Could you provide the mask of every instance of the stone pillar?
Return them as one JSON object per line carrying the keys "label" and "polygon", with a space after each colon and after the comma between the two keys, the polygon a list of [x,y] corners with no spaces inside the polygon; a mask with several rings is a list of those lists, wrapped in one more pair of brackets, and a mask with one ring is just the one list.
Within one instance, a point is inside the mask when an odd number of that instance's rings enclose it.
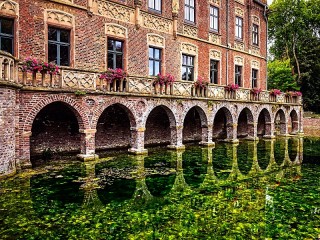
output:
{"label": "stone pillar", "polygon": [[129,152],[137,155],[147,154],[148,152],[144,147],[145,129],[146,128],[131,128],[131,147],[129,150]]}
{"label": "stone pillar", "polygon": [[[231,125],[232,127],[231,132],[232,130],[232,133],[230,137],[229,138],[229,134],[227,134],[228,136],[228,142],[237,143],[240,141],[237,138],[237,129],[238,125],[239,124],[235,123]],[[228,126],[227,131],[229,131],[229,127]]]}
{"label": "stone pillar", "polygon": [[141,0],[134,0],[135,10],[135,23],[136,29],[139,29],[140,27],[140,13],[141,3],[142,5]]}
{"label": "stone pillar", "polygon": [[168,147],[169,149],[173,149],[177,150],[181,149],[185,149],[185,146],[183,144],[183,126],[171,126],[171,143]]}
{"label": "stone pillar", "polygon": [[209,146],[215,146],[215,143],[212,141],[213,137],[213,125],[209,125],[205,127],[202,127],[202,142],[201,140],[200,145]]}
{"label": "stone pillar", "polygon": [[89,161],[94,160],[99,158],[99,156],[95,154],[95,137],[96,129],[80,129],[79,131],[81,135],[81,152],[77,157],[82,160],[85,161]]}
{"label": "stone pillar", "polygon": [[26,132],[23,132],[21,136],[20,143],[20,151],[19,162],[19,166],[17,166],[18,170],[20,167],[20,169],[31,168],[32,166],[30,159],[30,137],[32,136],[32,132],[30,131]]}
{"label": "stone pillar", "polygon": [[275,133],[275,123],[273,122],[266,122],[265,125],[265,135],[263,137],[268,139],[272,139],[275,138],[274,131]]}
{"label": "stone pillar", "polygon": [[301,106],[300,111],[299,120],[300,118],[298,125],[299,123],[298,128],[299,126],[298,134],[299,136],[303,136],[304,135],[303,122],[303,118],[304,120],[303,115],[303,109]]}
{"label": "stone pillar", "polygon": [[257,135],[257,126],[258,126],[257,122],[250,122],[252,123],[248,123],[248,138],[246,139],[251,140],[255,141],[259,139]]}
{"label": "stone pillar", "polygon": [[178,20],[179,4],[179,0],[172,0],[172,9],[173,25],[173,33],[174,39],[176,39],[178,30],[177,27],[178,29]]}

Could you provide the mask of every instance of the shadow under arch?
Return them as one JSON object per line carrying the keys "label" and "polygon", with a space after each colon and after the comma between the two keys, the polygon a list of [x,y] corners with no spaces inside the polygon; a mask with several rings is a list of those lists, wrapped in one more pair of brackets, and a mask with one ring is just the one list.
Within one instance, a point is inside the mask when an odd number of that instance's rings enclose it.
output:
{"label": "shadow under arch", "polygon": [[269,112],[265,107],[264,109],[262,109],[260,113],[259,113],[257,125],[257,134],[259,137],[270,136],[271,136],[271,116]]}
{"label": "shadow under arch", "polygon": [[189,110],[185,116],[183,124],[183,141],[184,143],[189,142],[199,142],[201,141],[206,142],[207,136],[208,120],[205,112],[202,108],[198,106],[194,106]]}
{"label": "shadow under arch", "polygon": [[32,134],[30,138],[30,153],[32,166],[37,163],[36,159],[41,158],[44,160],[49,160],[53,154],[68,153],[80,153],[81,147],[81,136],[79,130],[83,126],[83,122],[80,113],[69,104],[61,101],[56,101],[47,105],[40,110],[35,117],[32,124],[31,129]]}
{"label": "shadow under arch", "polygon": [[275,134],[278,135],[283,134],[284,136],[287,132],[287,130],[286,117],[284,111],[281,109],[280,109],[276,112],[274,120],[275,126]]}
{"label": "shadow under arch", "polygon": [[105,108],[101,114],[98,119],[96,128],[97,130],[95,138],[96,150],[103,150],[115,148],[129,148],[131,145],[131,128],[136,127],[136,121],[134,116],[132,112],[125,106],[119,103],[115,103]]}
{"label": "shadow under arch", "polygon": [[174,140],[174,136],[176,136],[176,120],[174,115],[172,111],[167,106],[161,105],[152,109],[147,118],[145,125],[146,129],[145,134],[145,145],[166,145],[170,144],[175,145]]}
{"label": "shadow under arch", "polygon": [[297,134],[299,130],[299,120],[298,115],[296,111],[296,110],[293,109],[290,113],[290,115],[288,127],[289,128],[288,130],[290,134]]}
{"label": "shadow under arch", "polygon": [[254,135],[254,124],[253,115],[251,111],[246,106],[240,113],[238,119],[237,134],[237,138],[242,138],[253,137]]}
{"label": "shadow under arch", "polygon": [[223,107],[219,109],[215,115],[213,125],[213,138],[216,139],[232,139],[233,137],[233,121],[231,112],[225,107]]}

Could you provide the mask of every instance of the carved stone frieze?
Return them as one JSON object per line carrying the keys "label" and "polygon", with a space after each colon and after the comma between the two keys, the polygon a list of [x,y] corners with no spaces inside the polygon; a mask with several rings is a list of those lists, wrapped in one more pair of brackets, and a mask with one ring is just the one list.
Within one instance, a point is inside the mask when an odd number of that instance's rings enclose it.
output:
{"label": "carved stone frieze", "polygon": [[164,32],[168,33],[171,31],[172,27],[172,22],[169,20],[149,14],[145,13],[143,13],[141,14],[142,18],[142,26],[148,28],[162,32]]}
{"label": "carved stone frieze", "polygon": [[235,49],[239,50],[244,51],[244,43],[240,42],[234,42],[234,49]]}
{"label": "carved stone frieze", "polygon": [[209,4],[217,5],[220,6],[221,1],[219,0],[209,0]]}
{"label": "carved stone frieze", "polygon": [[188,25],[184,25],[183,28],[183,34],[193,37],[195,37],[196,38],[198,34],[198,29],[195,27],[190,26]]}
{"label": "carved stone frieze", "polygon": [[260,24],[260,20],[259,17],[255,16],[252,16],[252,22],[255,24],[259,25]]}
{"label": "carved stone frieze", "polygon": [[215,44],[221,44],[221,37],[219,35],[211,33],[209,33],[209,41]]}
{"label": "carved stone frieze", "polygon": [[244,5],[244,0],[234,0],[237,2]]}
{"label": "carved stone frieze", "polygon": [[238,16],[243,17],[244,16],[244,12],[243,9],[242,9],[238,7],[236,7],[235,10],[235,14]]}
{"label": "carved stone frieze", "polygon": [[127,38],[127,30],[126,28],[122,26],[117,24],[112,24],[112,23],[110,24],[106,24],[106,35],[118,37],[125,38]]}
{"label": "carved stone frieze", "polygon": [[97,79],[98,75],[94,73],[88,73],[76,71],[63,70],[62,73],[62,86],[66,88],[81,89],[94,89],[96,88],[95,83]]}
{"label": "carved stone frieze", "polygon": [[220,60],[221,58],[221,52],[220,52],[216,50],[211,50],[210,53],[210,57],[211,59],[215,59]]}
{"label": "carved stone frieze", "polygon": [[71,26],[73,26],[74,20],[74,16],[68,13],[56,10],[50,9],[51,10],[47,10],[45,14],[46,14],[46,19],[48,22],[61,24]]}
{"label": "carved stone frieze", "polygon": [[114,3],[107,1],[99,1],[97,2],[98,6],[98,13],[106,17],[114,19],[125,22],[133,22],[134,16],[134,10],[130,8]]}
{"label": "carved stone frieze", "polygon": [[182,43],[181,46],[181,50],[183,53],[195,55],[198,53],[198,49],[197,46],[194,45],[189,43]]}
{"label": "carved stone frieze", "polygon": [[8,14],[17,15],[19,14],[18,3],[15,2],[10,0],[6,0],[4,1],[0,1],[0,11]]}
{"label": "carved stone frieze", "polygon": [[235,64],[238,65],[243,65],[244,63],[244,59],[242,57],[238,56],[236,56],[234,60]]}
{"label": "carved stone frieze", "polygon": [[256,47],[251,47],[250,52],[251,50],[251,54],[260,56],[260,49]]}
{"label": "carved stone frieze", "polygon": [[148,33],[147,38],[148,45],[150,45],[162,47],[164,48],[165,46],[165,38],[161,36],[154,34],[149,34]]}
{"label": "carved stone frieze", "polygon": [[251,63],[251,67],[255,69],[259,69],[260,67],[260,63],[258,61],[254,60],[252,60]]}
{"label": "carved stone frieze", "polygon": [[179,10],[179,0],[172,0],[172,13],[177,14],[178,14]]}

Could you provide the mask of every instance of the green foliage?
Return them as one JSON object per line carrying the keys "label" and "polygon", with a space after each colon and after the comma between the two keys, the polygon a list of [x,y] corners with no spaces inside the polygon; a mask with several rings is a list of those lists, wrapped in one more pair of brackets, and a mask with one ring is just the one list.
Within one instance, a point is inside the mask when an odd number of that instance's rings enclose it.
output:
{"label": "green foliage", "polygon": [[294,90],[299,90],[299,88],[296,81],[295,82],[295,77],[296,76],[292,75],[292,70],[290,64],[290,60],[275,60],[268,63],[268,89],[279,89],[284,92]]}
{"label": "green foliage", "polygon": [[84,91],[78,90],[73,93],[77,96],[82,96],[86,95],[86,92]]}

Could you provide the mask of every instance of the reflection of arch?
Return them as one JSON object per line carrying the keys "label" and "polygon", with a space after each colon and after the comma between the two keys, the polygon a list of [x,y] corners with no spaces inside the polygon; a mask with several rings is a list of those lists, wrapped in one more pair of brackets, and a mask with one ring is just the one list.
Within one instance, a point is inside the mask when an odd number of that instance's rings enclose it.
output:
{"label": "reflection of arch", "polygon": [[238,118],[237,135],[238,138],[251,137],[255,136],[254,135],[254,131],[253,116],[252,112],[247,108],[244,108],[240,113]]}
{"label": "reflection of arch", "polygon": [[208,122],[207,117],[205,112],[202,108],[198,106],[194,106],[188,110],[184,118],[183,127],[183,140],[186,141],[195,141],[199,142],[200,141],[207,142],[207,134]]}
{"label": "reflection of arch", "polygon": [[219,109],[215,115],[214,119],[213,130],[213,138],[226,139],[232,139],[233,137],[233,120],[231,112],[225,107],[223,107]]}
{"label": "reflection of arch", "polygon": [[131,111],[125,106],[119,103],[115,103],[106,107],[99,117],[96,126],[97,131],[95,139],[96,143],[96,149],[103,149],[119,147],[126,147],[130,146],[131,134],[131,128],[136,125],[135,119]]}
{"label": "reflection of arch", "polygon": [[281,109],[279,109],[275,115],[275,130],[277,135],[280,134],[284,134],[284,136],[287,132],[287,128],[286,117],[284,111]]}
{"label": "reflection of arch", "polygon": [[257,127],[257,135],[260,136],[270,136],[271,134],[271,116],[269,112],[265,107],[260,113],[258,118]]}
{"label": "reflection of arch", "polygon": [[290,129],[291,127],[291,131],[290,134],[297,134],[297,133],[299,129],[299,121],[297,112],[294,110],[292,110],[290,114],[290,119],[289,119],[291,123],[289,126]]}
{"label": "reflection of arch", "polygon": [[248,175],[253,165],[254,150],[254,146],[255,142],[243,141],[245,142],[240,142],[237,148],[237,158],[239,171],[244,175]]}
{"label": "reflection of arch", "polygon": [[145,124],[146,129],[145,134],[145,144],[156,144],[163,143],[175,145],[174,135],[176,137],[176,120],[174,114],[167,106],[161,105],[152,109],[148,115]]}

